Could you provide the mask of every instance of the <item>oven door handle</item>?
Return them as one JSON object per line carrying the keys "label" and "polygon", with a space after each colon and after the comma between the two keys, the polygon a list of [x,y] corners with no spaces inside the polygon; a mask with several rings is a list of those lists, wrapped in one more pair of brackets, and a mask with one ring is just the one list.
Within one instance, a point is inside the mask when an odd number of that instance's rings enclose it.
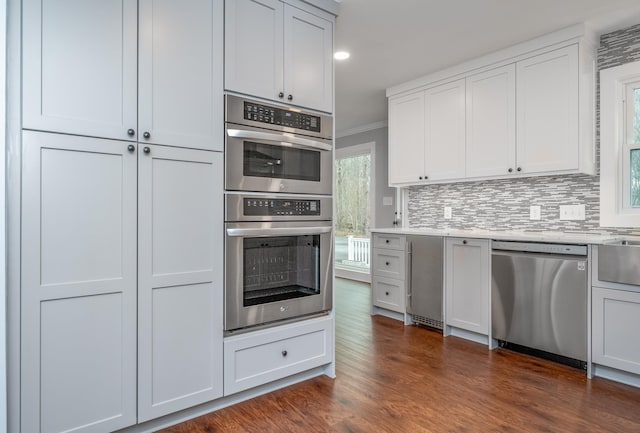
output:
{"label": "oven door handle", "polygon": [[330,233],[332,231],[332,227],[307,227],[285,228],[230,228],[226,229],[227,236],[234,237],[245,237],[249,236],[256,237],[281,236],[315,235],[318,234]]}
{"label": "oven door handle", "polygon": [[328,151],[332,150],[332,145],[317,141],[299,137],[289,133],[273,133],[258,131],[252,131],[240,129],[227,129],[227,134],[231,137],[240,138],[244,138],[277,142],[284,146],[291,146],[295,145],[312,149]]}

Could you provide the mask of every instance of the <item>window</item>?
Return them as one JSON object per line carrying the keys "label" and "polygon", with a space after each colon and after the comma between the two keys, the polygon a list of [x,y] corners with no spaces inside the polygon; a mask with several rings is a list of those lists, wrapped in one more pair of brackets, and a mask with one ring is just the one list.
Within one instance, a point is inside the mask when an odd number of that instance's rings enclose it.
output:
{"label": "window", "polygon": [[601,142],[600,225],[604,227],[640,227],[640,62],[634,62],[601,71]]}

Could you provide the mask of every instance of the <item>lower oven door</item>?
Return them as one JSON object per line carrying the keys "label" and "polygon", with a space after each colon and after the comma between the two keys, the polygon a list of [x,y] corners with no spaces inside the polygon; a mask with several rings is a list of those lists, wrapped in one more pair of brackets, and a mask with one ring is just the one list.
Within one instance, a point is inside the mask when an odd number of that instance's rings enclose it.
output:
{"label": "lower oven door", "polygon": [[273,222],[229,223],[225,224],[226,275],[225,280],[225,330],[230,331],[330,310],[332,306],[332,223],[328,221],[308,222]]}

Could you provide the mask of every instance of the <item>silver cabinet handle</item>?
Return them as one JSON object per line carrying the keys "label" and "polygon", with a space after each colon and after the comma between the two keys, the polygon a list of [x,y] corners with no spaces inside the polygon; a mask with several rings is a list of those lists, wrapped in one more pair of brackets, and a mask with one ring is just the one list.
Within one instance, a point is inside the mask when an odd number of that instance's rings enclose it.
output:
{"label": "silver cabinet handle", "polygon": [[304,138],[298,137],[289,133],[277,133],[279,134],[259,131],[253,131],[238,129],[227,129],[227,133],[230,137],[256,139],[277,142],[284,146],[289,146],[296,145],[312,149],[328,151],[332,150],[332,145]]}
{"label": "silver cabinet handle", "polygon": [[288,235],[294,236],[299,235],[311,235],[329,233],[332,231],[332,227],[311,227],[289,228],[230,228],[226,229],[227,235],[231,237],[243,237],[247,236],[258,237],[279,236]]}

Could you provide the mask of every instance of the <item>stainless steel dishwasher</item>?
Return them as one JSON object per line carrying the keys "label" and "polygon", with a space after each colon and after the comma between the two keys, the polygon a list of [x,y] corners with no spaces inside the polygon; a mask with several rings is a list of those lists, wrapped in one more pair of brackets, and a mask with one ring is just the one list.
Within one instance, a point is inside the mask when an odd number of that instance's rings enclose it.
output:
{"label": "stainless steel dishwasher", "polygon": [[492,241],[492,337],[504,343],[514,344],[522,348],[534,349],[557,360],[569,363],[574,359],[585,363],[587,356],[587,247],[583,245],[573,245],[500,241]]}
{"label": "stainless steel dishwasher", "polygon": [[406,307],[407,312],[415,323],[441,329],[443,328],[442,312],[443,296],[443,270],[444,238],[440,236],[420,236],[407,236],[407,249],[408,281]]}

